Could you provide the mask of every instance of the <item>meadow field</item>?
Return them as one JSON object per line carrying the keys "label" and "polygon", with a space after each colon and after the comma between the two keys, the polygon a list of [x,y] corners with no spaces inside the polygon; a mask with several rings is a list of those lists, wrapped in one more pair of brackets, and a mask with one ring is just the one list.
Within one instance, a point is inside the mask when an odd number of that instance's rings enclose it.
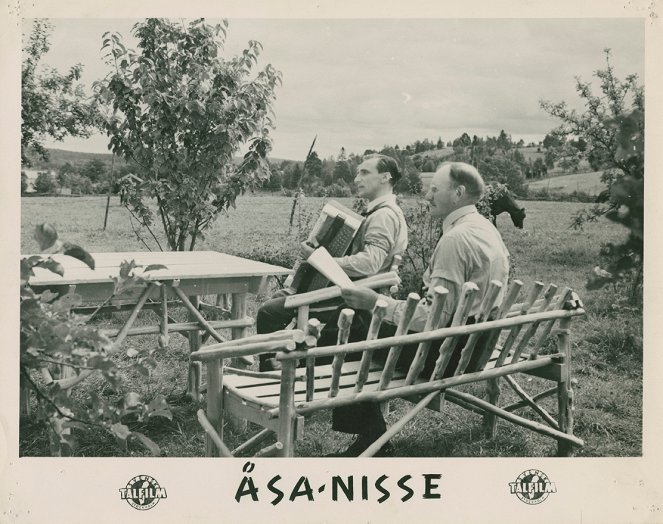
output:
{"label": "meadow field", "polygon": [[[597,264],[600,243],[620,240],[627,232],[605,220],[589,224],[580,232],[569,228],[572,216],[587,204],[537,201],[524,203],[527,213],[524,230],[515,229],[507,214],[498,217],[498,227],[512,256],[513,275],[528,285],[536,280],[574,288],[583,300],[588,315],[574,322],[571,339],[575,381],[575,433],[586,442],[578,456],[639,456],[642,452],[642,307],[623,303],[617,290],[610,288],[590,292],[583,288],[589,271]],[[196,249],[219,251],[287,266],[296,256],[299,233],[308,229],[312,218],[317,218],[323,199],[306,197],[302,212],[295,213],[295,228],[289,232],[288,222],[292,199],[278,196],[252,195],[239,198],[236,208],[218,220]],[[547,456],[555,454],[556,442],[499,421],[497,437],[490,441],[482,434],[480,417],[447,403],[441,414],[433,411],[412,421],[393,440],[397,456]],[[106,197],[59,198],[55,197],[22,198],[21,221],[21,252],[27,254],[39,251],[31,233],[39,222],[53,222],[62,239],[81,245],[91,252],[147,250],[146,246],[135,238],[129,215],[116,198],[112,198],[107,229],[103,230]],[[125,376],[126,384],[148,398],[158,393],[165,394],[171,405],[173,420],[155,419],[134,429],[144,432],[160,446],[164,456],[204,456],[204,435],[194,415],[199,405],[182,397],[186,385],[187,345],[185,338],[175,335],[167,352],[159,355],[159,367],[148,380],[141,376]],[[349,443],[349,436],[330,431],[330,414],[320,413],[307,420],[304,438],[297,445],[298,456],[321,456]],[[40,423],[25,418],[21,420],[20,454],[35,456],[48,455],[48,441]],[[124,455],[109,435],[94,432],[80,435],[77,454],[81,456]],[[83,398],[95,387],[105,395],[117,394],[93,377],[75,389],[73,395]],[[128,313],[118,312],[95,321],[102,327],[117,326]],[[229,423],[225,431],[229,446],[236,445],[245,431]],[[126,344],[139,348],[157,344],[152,337],[131,337]],[[391,402],[392,420],[405,410],[405,401]],[[251,316],[269,293],[250,299],[249,310]],[[133,457],[148,454],[143,448],[131,444],[128,451]],[[508,403],[513,395],[503,387],[503,400]],[[529,378],[522,384],[527,388],[538,380]],[[548,399],[550,411],[556,412],[555,401]],[[414,200],[405,200],[404,207],[417,205]],[[349,206],[352,199],[337,199]],[[119,361],[130,358],[121,354]]]}
{"label": "meadow field", "polygon": [[596,172],[590,172],[562,175],[534,181],[528,183],[528,189],[535,191],[546,189],[554,193],[561,193],[584,192],[590,195],[597,195],[605,189],[605,184],[602,183],[600,179],[603,172],[600,171]]}

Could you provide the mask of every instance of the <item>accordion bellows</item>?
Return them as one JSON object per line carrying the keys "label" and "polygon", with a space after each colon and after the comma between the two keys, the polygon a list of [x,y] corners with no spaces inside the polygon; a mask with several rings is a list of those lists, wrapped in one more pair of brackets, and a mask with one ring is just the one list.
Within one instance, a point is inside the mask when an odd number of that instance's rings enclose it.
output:
{"label": "accordion bellows", "polygon": [[[327,250],[331,256],[336,257],[345,256],[359,228],[365,219],[359,214],[346,207],[334,200],[330,200],[323,208],[320,215],[307,239],[312,245],[321,246]],[[292,282],[287,282],[290,292],[301,293],[327,287],[330,281],[309,264],[300,259],[294,264]]]}

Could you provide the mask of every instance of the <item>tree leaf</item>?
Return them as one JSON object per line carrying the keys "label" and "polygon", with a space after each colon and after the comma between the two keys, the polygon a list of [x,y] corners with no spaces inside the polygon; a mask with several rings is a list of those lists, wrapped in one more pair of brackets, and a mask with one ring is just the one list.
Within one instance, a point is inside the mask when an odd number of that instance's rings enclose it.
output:
{"label": "tree leaf", "polygon": [[163,395],[158,395],[147,405],[147,411],[148,417],[161,416],[172,420],[172,414],[165,398]]}
{"label": "tree leaf", "polygon": [[160,456],[161,454],[160,447],[153,441],[142,433],[133,431],[130,436],[137,439],[146,449],[148,449],[153,456]]}
{"label": "tree leaf", "polygon": [[141,405],[141,399],[139,394],[135,392],[130,392],[125,395],[124,400],[124,405],[126,409],[134,408]]}
{"label": "tree leaf", "polygon": [[159,270],[164,269],[168,269],[167,266],[160,264],[150,264],[152,265],[148,265],[144,270],[144,272]]}
{"label": "tree leaf", "polygon": [[110,427],[111,433],[121,440],[126,441],[127,437],[132,433],[127,426],[121,423],[115,423]]}
{"label": "tree leaf", "polygon": [[42,267],[58,275],[63,276],[64,274],[64,267],[58,262],[49,257],[48,259],[43,259],[34,265],[36,267]]}

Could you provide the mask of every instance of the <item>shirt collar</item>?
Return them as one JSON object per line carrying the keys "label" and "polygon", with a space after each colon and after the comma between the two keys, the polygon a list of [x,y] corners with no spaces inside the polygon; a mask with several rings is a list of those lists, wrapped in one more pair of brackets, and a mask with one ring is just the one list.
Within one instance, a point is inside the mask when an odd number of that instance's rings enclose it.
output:
{"label": "shirt collar", "polygon": [[448,232],[460,218],[473,213],[479,213],[474,205],[467,205],[459,208],[450,213],[443,221],[443,232]]}
{"label": "shirt collar", "polygon": [[386,203],[391,203],[396,204],[396,194],[390,193],[379,197],[378,197],[367,204],[367,212],[371,211],[381,204]]}

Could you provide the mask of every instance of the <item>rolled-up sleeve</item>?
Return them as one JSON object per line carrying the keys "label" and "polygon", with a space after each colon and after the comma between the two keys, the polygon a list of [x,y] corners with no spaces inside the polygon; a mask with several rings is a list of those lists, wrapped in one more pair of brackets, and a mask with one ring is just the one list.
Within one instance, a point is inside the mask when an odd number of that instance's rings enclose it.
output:
{"label": "rolled-up sleeve", "polygon": [[383,266],[386,259],[392,251],[396,241],[399,226],[398,221],[392,212],[387,209],[380,209],[367,218],[363,250],[355,254],[334,258],[340,267],[351,277],[357,277],[370,276],[378,273]]}

